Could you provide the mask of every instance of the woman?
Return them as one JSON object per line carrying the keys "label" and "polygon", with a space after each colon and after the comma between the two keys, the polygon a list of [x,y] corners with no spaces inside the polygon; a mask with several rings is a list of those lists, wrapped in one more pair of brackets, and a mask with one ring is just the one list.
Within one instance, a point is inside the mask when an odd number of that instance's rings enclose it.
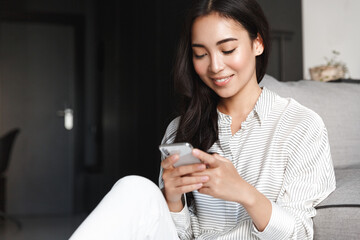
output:
{"label": "woman", "polygon": [[[265,88],[261,89],[258,84],[264,76],[269,52],[268,24],[261,9],[257,3],[251,0],[235,1],[216,1],[202,0],[196,1],[190,12],[180,44],[175,72],[175,81],[184,94],[184,110],[179,118],[175,119],[167,129],[164,142],[189,142],[201,150],[195,150],[193,154],[203,161],[204,165],[173,168],[172,164],[177,160],[179,156],[171,156],[162,162],[160,184],[177,228],[180,238],[202,237],[236,239],[311,239],[313,235],[312,218],[315,214],[314,207],[336,188],[326,129],[319,116],[291,99],[284,99]],[[193,199],[189,199],[189,207],[181,198],[182,194],[193,191]],[[205,152],[212,152],[217,154],[209,154]]]}
{"label": "woman", "polygon": [[[85,235],[93,237],[100,232],[102,239],[114,239],[121,234],[128,234],[123,239],[246,239],[313,239],[312,218],[316,212],[314,207],[335,189],[335,181],[326,128],[318,115],[291,99],[284,99],[258,84],[264,76],[269,52],[268,24],[261,9],[255,0],[195,0],[190,10],[179,45],[175,70],[175,84],[183,96],[183,110],[180,116],[171,122],[164,136],[163,143],[188,142],[197,148],[192,153],[204,163],[173,168],[173,164],[180,158],[177,154],[162,160],[159,182],[164,197],[145,180],[135,177],[120,180],[78,230],[73,239],[82,239]],[[141,188],[147,191],[139,195],[133,192]]]}

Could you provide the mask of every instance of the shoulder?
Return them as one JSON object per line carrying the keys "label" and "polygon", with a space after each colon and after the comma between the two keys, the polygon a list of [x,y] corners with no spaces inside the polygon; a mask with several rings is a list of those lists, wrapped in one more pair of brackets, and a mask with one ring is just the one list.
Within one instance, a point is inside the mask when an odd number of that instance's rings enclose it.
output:
{"label": "shoulder", "polygon": [[174,142],[176,135],[177,130],[180,122],[180,116],[177,117],[171,121],[169,125],[168,125],[163,138],[162,140],[162,144],[169,143],[170,143]]}
{"label": "shoulder", "polygon": [[273,107],[271,112],[277,115],[279,115],[281,123],[289,127],[304,127],[308,126],[319,127],[324,127],[324,123],[320,115],[311,109],[305,106],[300,103],[295,99],[290,97],[282,97],[276,93],[269,90],[267,90],[273,94],[274,102]]}
{"label": "shoulder", "polygon": [[321,129],[325,127],[325,125],[321,117],[316,112],[309,108],[301,104],[294,99],[290,98],[289,101],[288,107],[286,109],[286,114],[289,118],[289,122],[297,126],[297,127],[304,128],[308,129],[309,128]]}
{"label": "shoulder", "polygon": [[282,121],[283,128],[279,132],[283,140],[286,139],[284,147],[288,152],[294,159],[298,159],[308,155],[311,153],[314,154],[318,154],[329,149],[328,135],[326,127],[321,117],[314,111],[304,106],[293,99],[288,99],[289,102],[284,114]]}
{"label": "shoulder", "polygon": [[317,138],[326,133],[326,128],[322,118],[316,112],[309,108],[301,104],[296,100],[292,98],[285,98],[278,95],[275,93],[274,102],[270,115],[272,120],[274,121],[277,135],[285,142],[298,142],[306,139],[308,140]]}

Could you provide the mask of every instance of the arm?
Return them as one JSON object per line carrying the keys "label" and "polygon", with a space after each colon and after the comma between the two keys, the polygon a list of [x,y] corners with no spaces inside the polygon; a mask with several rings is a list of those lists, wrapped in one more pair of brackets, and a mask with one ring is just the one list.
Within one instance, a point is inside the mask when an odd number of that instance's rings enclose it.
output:
{"label": "arm", "polygon": [[[197,216],[195,215],[193,209],[194,211],[195,206],[194,202],[190,202],[186,201],[186,197],[185,197],[183,202],[184,206],[183,209],[179,212],[171,212],[171,215],[177,231],[178,235],[180,239],[185,240],[194,239],[195,232],[194,234],[192,227],[192,222],[197,221],[198,221]],[[184,196],[186,196],[185,193]]]}
{"label": "arm", "polygon": [[[186,199],[184,199],[185,193],[194,191],[202,187],[203,183],[208,180],[208,176],[192,176],[190,175],[196,172],[200,174],[207,167],[203,164],[195,164],[174,168],[173,165],[178,159],[178,155],[174,155],[162,161],[160,175],[161,176],[160,183],[160,187],[162,187],[162,191],[166,200],[178,233],[179,239],[193,239],[193,233],[191,227],[191,218],[197,218],[188,208]],[[189,208],[195,207],[193,203]]]}
{"label": "arm", "polygon": [[[166,200],[180,239],[193,239],[193,232],[191,226],[191,222],[198,220],[193,210],[196,206],[193,202],[188,206],[185,198],[184,197],[186,192],[190,192],[201,187],[204,180],[198,178],[192,178],[186,175],[195,172],[200,172],[205,169],[205,165],[201,164],[180,167],[175,169],[172,165],[177,161],[178,157],[176,155],[166,158],[162,155],[162,160],[159,177],[159,186],[163,193]],[[175,137],[175,133],[178,126],[179,117],[177,118],[169,124],[161,144],[168,143],[172,143]]]}
{"label": "arm", "polygon": [[242,179],[237,172],[230,161],[216,154],[210,155],[198,150],[194,150],[194,155],[201,159],[210,166],[204,173],[211,178],[198,192],[229,201],[234,201],[242,204],[251,217],[254,224],[254,228],[253,232],[261,239],[312,239],[313,233],[312,221],[311,217],[315,216],[315,206],[334,190],[335,186],[335,181],[326,130],[324,125],[310,125],[315,131],[304,131],[294,134],[294,139],[289,140],[290,146],[288,157],[289,159],[287,167],[284,173],[284,182],[278,198],[275,202],[271,202],[260,192]]}
{"label": "arm", "polygon": [[312,217],[316,216],[316,211],[314,207],[327,197],[335,188],[335,178],[328,140],[327,131],[321,120],[316,122],[311,129],[301,133],[299,131],[294,138],[289,141],[288,151],[289,153],[289,161],[285,173],[284,183],[276,203],[272,203],[273,207],[273,212],[269,224],[263,233],[255,231],[258,236],[263,239],[272,239],[275,235],[282,236],[277,239],[313,239],[313,226]]}

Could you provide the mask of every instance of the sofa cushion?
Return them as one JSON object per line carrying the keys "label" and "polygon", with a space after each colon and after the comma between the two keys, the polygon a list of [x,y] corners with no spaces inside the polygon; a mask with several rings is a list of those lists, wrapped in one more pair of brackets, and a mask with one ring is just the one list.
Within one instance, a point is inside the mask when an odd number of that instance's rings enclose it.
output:
{"label": "sofa cushion", "polygon": [[303,80],[295,82],[280,82],[268,75],[266,75],[260,84],[275,92],[283,97],[289,97],[293,98],[303,105],[313,110],[321,116],[327,128],[328,132],[332,156],[335,168],[360,168],[360,115],[360,84],[354,83],[348,83],[338,82],[334,83],[313,81],[309,80]]}
{"label": "sofa cushion", "polygon": [[339,207],[335,208],[320,209],[317,211],[317,215],[314,219],[314,240],[326,240],[333,239],[340,240],[359,239],[360,208],[358,207],[346,207],[342,208]]}

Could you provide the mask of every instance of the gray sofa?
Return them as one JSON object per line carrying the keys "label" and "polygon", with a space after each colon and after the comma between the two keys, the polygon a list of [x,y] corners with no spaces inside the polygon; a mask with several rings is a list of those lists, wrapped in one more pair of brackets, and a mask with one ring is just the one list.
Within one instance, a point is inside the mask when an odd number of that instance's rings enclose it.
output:
{"label": "gray sofa", "polygon": [[317,112],[322,118],[327,128],[328,132],[337,183],[337,189],[326,199],[317,206],[317,214],[314,218],[314,240],[331,239],[360,239],[360,83],[332,82],[320,82],[307,80],[303,80],[296,82],[280,82],[267,74],[259,85],[266,87],[284,97],[289,97],[293,98],[303,105]]}

